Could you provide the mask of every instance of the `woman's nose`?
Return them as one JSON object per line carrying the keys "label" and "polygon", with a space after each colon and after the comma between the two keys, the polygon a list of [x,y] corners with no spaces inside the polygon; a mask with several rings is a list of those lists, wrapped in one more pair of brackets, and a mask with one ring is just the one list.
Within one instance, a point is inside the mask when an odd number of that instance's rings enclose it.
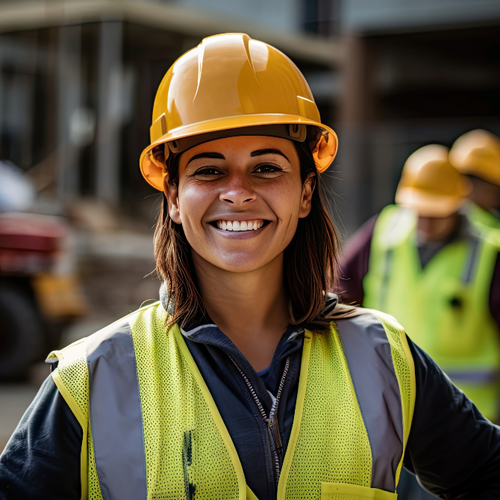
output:
{"label": "woman's nose", "polygon": [[219,196],[220,200],[231,205],[238,206],[255,201],[257,197],[249,182],[239,176],[235,176],[234,178],[228,180],[227,184],[224,187]]}

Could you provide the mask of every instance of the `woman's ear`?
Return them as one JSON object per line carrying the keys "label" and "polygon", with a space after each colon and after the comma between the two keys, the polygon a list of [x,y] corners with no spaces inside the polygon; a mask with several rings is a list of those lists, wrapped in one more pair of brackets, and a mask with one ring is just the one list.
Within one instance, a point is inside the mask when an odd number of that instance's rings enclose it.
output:
{"label": "woman's ear", "polygon": [[302,187],[301,200],[301,204],[299,214],[299,218],[303,218],[308,216],[311,210],[312,197],[314,190],[316,186],[316,173],[309,173],[306,178],[304,182]]}
{"label": "woman's ear", "polygon": [[171,219],[177,224],[182,224],[180,213],[178,193],[178,185],[168,184],[168,177],[166,176],[163,183],[164,189],[164,193],[167,200],[168,212]]}

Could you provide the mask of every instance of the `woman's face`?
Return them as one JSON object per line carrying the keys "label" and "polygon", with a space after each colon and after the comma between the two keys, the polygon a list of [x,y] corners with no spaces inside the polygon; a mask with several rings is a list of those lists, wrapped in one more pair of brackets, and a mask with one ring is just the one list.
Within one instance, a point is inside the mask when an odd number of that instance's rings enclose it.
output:
{"label": "woman's face", "polygon": [[192,249],[193,259],[197,267],[211,265],[226,271],[243,273],[261,268],[278,258],[282,260],[283,252],[294,236],[299,219],[309,215],[315,176],[310,175],[302,185],[299,159],[293,143],[286,139],[262,136],[239,136],[220,139],[198,145],[182,154],[179,164],[179,186],[165,186],[170,216],[176,224],[182,224],[187,239]]}

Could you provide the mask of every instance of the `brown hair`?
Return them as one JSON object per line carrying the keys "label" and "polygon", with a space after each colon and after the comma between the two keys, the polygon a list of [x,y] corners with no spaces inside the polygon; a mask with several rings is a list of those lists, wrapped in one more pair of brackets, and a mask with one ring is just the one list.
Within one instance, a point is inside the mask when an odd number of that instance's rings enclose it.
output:
{"label": "brown hair", "polygon": [[[294,142],[300,161],[302,183],[311,172],[316,174],[316,187],[313,193],[310,215],[299,220],[296,232],[291,242],[284,252],[284,278],[289,297],[289,311],[292,324],[314,329],[325,329],[331,321],[331,308],[325,309],[326,292],[332,291],[335,283],[340,240],[330,215],[327,199],[325,183],[317,173],[310,149],[306,142],[302,143]],[[169,326],[177,323],[185,329],[194,322],[206,318],[207,314],[199,293],[189,244],[184,234],[183,227],[173,222],[168,213],[168,206],[164,195],[162,207],[155,230],[154,243],[157,274],[165,282],[170,309],[173,313],[168,322]],[[178,183],[180,154],[171,154],[167,160],[168,182],[174,186]]]}

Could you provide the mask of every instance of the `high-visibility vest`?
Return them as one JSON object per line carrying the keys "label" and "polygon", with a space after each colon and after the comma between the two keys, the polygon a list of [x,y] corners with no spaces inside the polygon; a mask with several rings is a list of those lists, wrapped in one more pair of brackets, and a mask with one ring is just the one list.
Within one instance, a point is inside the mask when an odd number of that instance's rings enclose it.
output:
{"label": "high-visibility vest", "polygon": [[[48,356],[60,360],[52,378],[83,429],[81,460],[82,499],[130,500],[155,499],[257,499],[248,486],[234,445],[212,397],[178,327],[166,328],[167,312],[157,303],[139,310],[99,332]],[[325,334],[306,330],[294,421],[278,485],[278,499],[395,500],[400,471],[411,424],[415,395],[414,365],[405,334],[394,319],[377,312],[368,312],[349,319],[338,319]]]}
{"label": "high-visibility vest", "polygon": [[500,345],[498,328],[489,310],[489,294],[492,276],[499,249],[498,245],[479,233],[451,242],[439,251],[422,269],[416,244],[416,229],[417,217],[412,211],[391,204],[383,210],[376,221],[371,244],[369,270],[363,281],[364,297],[363,305],[379,309],[397,317],[413,341],[427,352],[478,407],[487,418],[494,420],[498,418],[500,391]]}
{"label": "high-visibility vest", "polygon": [[468,201],[463,207],[463,211],[466,216],[471,222],[475,227],[481,231],[487,231],[490,229],[495,229],[500,230],[500,220],[491,213],[483,209],[477,205],[473,203]]}

